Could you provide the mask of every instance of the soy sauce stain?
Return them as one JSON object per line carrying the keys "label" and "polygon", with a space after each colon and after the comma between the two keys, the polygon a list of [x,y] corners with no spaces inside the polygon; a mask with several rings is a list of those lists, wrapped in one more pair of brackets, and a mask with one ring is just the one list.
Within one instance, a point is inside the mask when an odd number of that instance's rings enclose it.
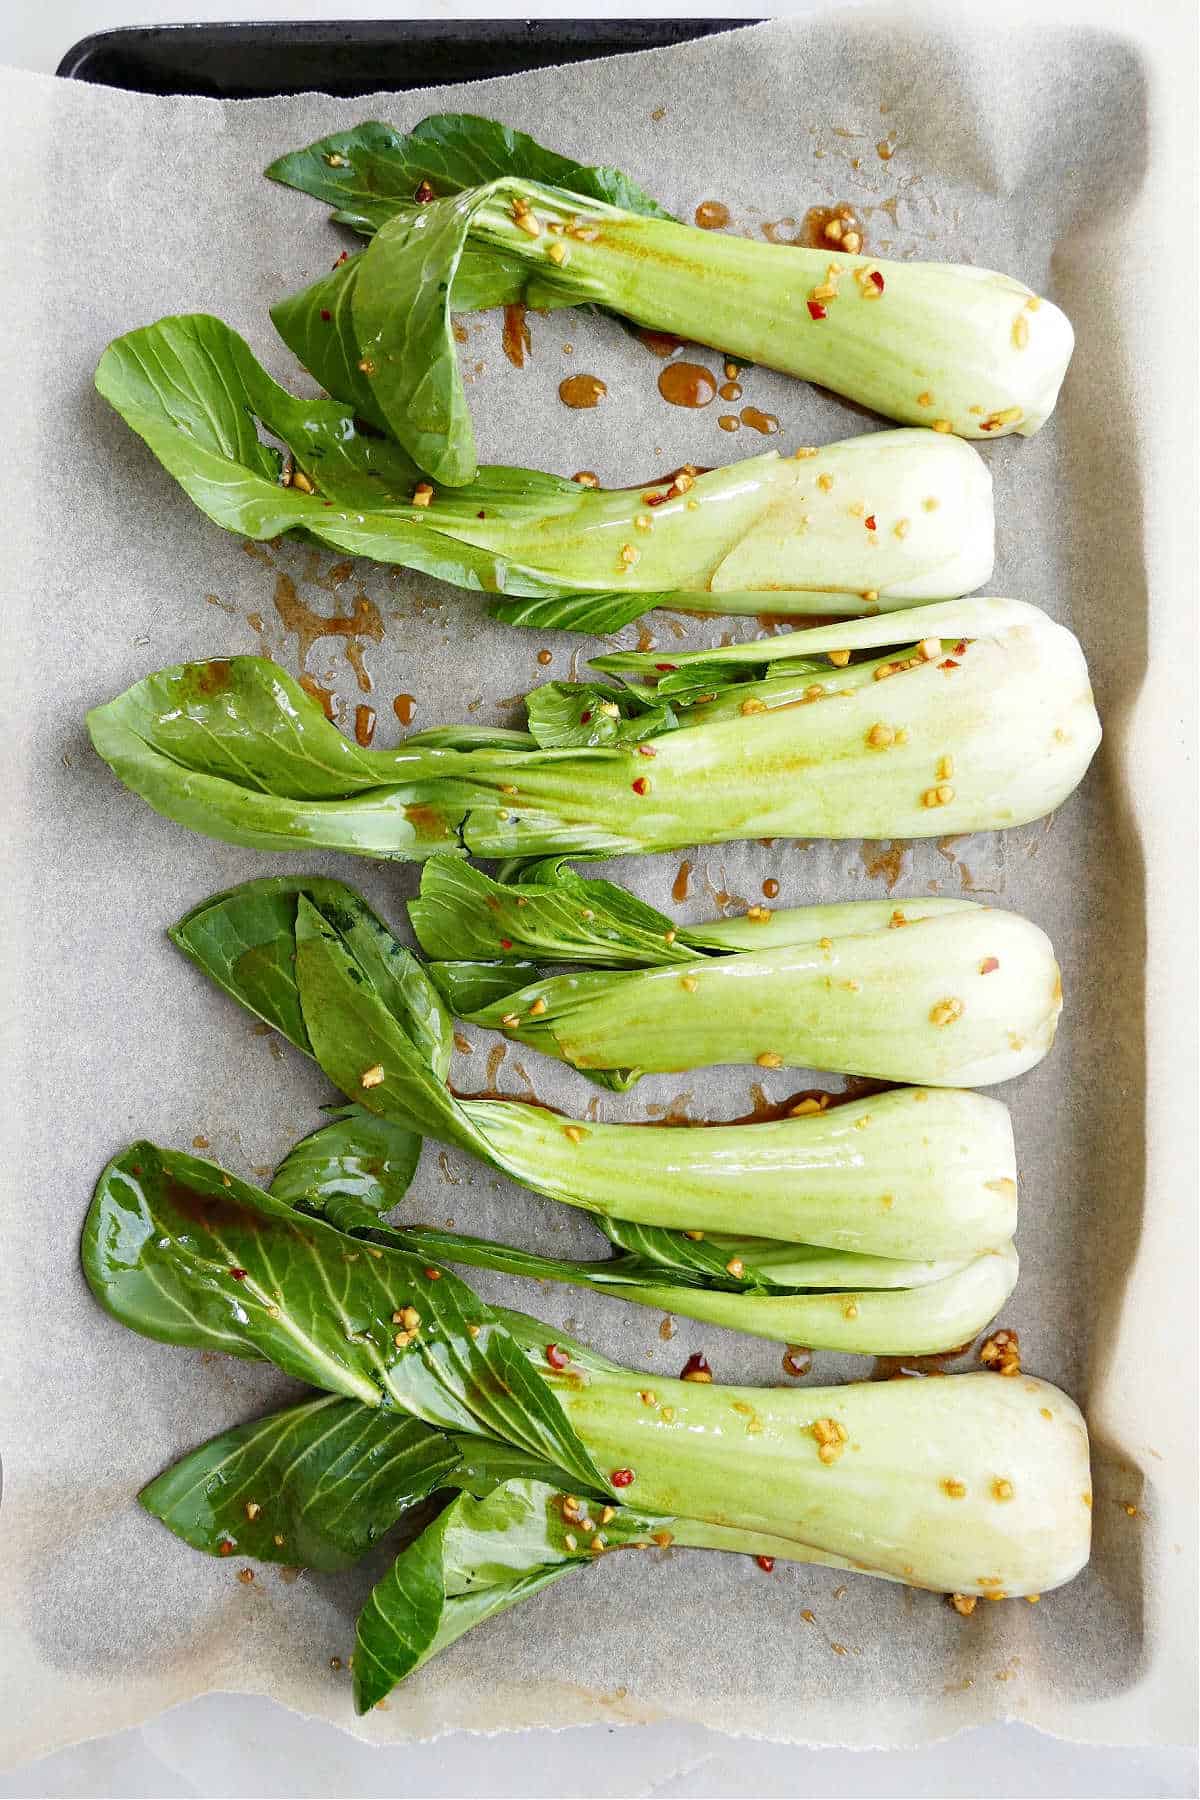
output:
{"label": "soy sauce stain", "polygon": [[346,659],[355,674],[360,693],[371,693],[373,686],[373,682],[365,666],[362,644],[360,640],[352,638],[347,641],[345,648]]}
{"label": "soy sauce stain", "polygon": [[702,230],[717,230],[725,227],[730,223],[731,214],[727,205],[717,200],[706,200],[696,207],[694,216],[695,224]]}
{"label": "soy sauce stain", "polygon": [[947,1366],[962,1357],[970,1350],[973,1340],[968,1340],[967,1344],[939,1353],[914,1356],[876,1356],[869,1379],[875,1381],[888,1381],[900,1379],[946,1375],[949,1371]]}
{"label": "soy sauce stain", "polygon": [[358,704],[355,710],[355,740],[362,747],[369,747],[373,741],[376,725],[376,710],[367,704]]}
{"label": "soy sauce stain", "polygon": [[277,576],[273,598],[275,609],[286,631],[296,635],[299,668],[303,671],[313,645],[323,637],[340,636],[347,638],[364,637],[380,642],[384,634],[383,622],[378,610],[366,594],[360,591],[355,597],[350,614],[327,617],[316,612],[301,598],[291,577],[281,572]]}
{"label": "soy sauce stain", "polygon": [[406,728],[411,725],[414,717],[417,703],[413,695],[405,693],[396,696],[392,703],[394,712],[401,725]]}
{"label": "soy sauce stain", "polygon": [[319,684],[314,678],[307,674],[302,674],[299,679],[299,684],[306,693],[320,705],[326,718],[331,722],[335,722],[335,696],[332,690]]}
{"label": "soy sauce stain", "polygon": [[883,878],[890,893],[905,871],[905,861],[909,847],[905,841],[893,840],[888,843],[865,841],[861,847],[860,855],[867,877],[873,880]]}
{"label": "soy sauce stain", "polygon": [[780,889],[780,884],[775,878],[767,878],[762,884],[762,893],[765,898],[769,899],[773,899],[778,896]]}
{"label": "soy sauce stain", "polygon": [[672,900],[677,903],[683,903],[688,897],[692,864],[685,860],[680,862],[671,890]]}
{"label": "soy sauce stain", "polygon": [[737,415],[733,414],[719,415],[718,424],[721,429],[727,432],[736,432],[740,427],[740,421]]}
{"label": "soy sauce stain", "polygon": [[592,374],[580,374],[566,378],[560,383],[558,392],[561,402],[572,410],[587,410],[595,408],[607,394],[607,387],[604,381]]}
{"label": "soy sauce stain", "polygon": [[709,405],[716,396],[716,382],[709,370],[698,364],[686,361],[669,362],[659,374],[657,385],[660,393],[670,404],[691,409],[698,409]]}
{"label": "soy sauce stain", "polygon": [[742,397],[742,387],[738,382],[731,380],[722,384],[718,390],[720,398],[730,403],[735,402]]}
{"label": "soy sauce stain", "polygon": [[513,366],[523,369],[532,346],[531,335],[526,316],[527,310],[523,303],[510,303],[504,307],[502,337],[502,345],[505,356]]}
{"label": "soy sauce stain", "polygon": [[780,425],[778,417],[761,411],[753,406],[748,406],[741,409],[740,422],[764,435],[773,435],[779,431]]}
{"label": "soy sauce stain", "polygon": [[218,659],[201,664],[194,678],[197,690],[201,695],[210,698],[228,689],[231,683],[231,663],[226,659],[222,660]]}
{"label": "soy sauce stain", "polygon": [[638,633],[636,649],[639,654],[644,654],[656,648],[658,642],[645,623],[640,623]]}
{"label": "soy sauce stain", "polygon": [[499,1043],[492,1046],[488,1053],[485,1070],[485,1089],[493,1093],[497,1091],[497,1083],[501,1067],[507,1055],[507,1044]]}
{"label": "soy sauce stain", "polygon": [[683,340],[669,333],[656,331],[648,328],[639,330],[636,335],[641,343],[656,356],[665,360],[675,354],[682,346]]}

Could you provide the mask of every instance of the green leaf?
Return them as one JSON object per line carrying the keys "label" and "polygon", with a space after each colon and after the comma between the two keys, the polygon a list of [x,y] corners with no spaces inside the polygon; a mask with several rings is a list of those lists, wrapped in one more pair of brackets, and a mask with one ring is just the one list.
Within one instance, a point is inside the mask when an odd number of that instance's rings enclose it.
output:
{"label": "green leaf", "polygon": [[674,729],[676,720],[669,706],[653,704],[634,691],[591,683],[551,682],[542,685],[525,697],[529,729],[540,749],[635,744]]}
{"label": "green leaf", "polygon": [[479,196],[472,194],[431,203],[414,215],[398,214],[383,225],[364,254],[351,301],[352,324],[375,413],[433,479],[455,487],[472,481],[477,470],[474,434],[458,364],[451,319],[451,289]]}
{"label": "green leaf", "polygon": [[268,1190],[277,1199],[317,1214],[344,1231],[352,1224],[371,1224],[402,1201],[417,1167],[421,1148],[420,1136],[354,1105],[341,1109],[333,1122],[318,1129],[295,1145],[276,1171]]}
{"label": "green leaf", "polygon": [[[207,1162],[142,1142],[113,1159],[100,1178],[84,1230],[82,1253],[86,1277],[99,1302],[118,1320],[148,1337],[253,1359],[263,1357],[297,1379],[373,1406],[406,1412],[444,1429],[489,1434],[553,1463],[592,1489],[606,1486],[552,1390],[532,1367],[508,1317],[485,1305],[455,1276],[394,1247],[366,1246]],[[396,1313],[412,1307],[419,1317],[414,1337],[397,1345]],[[535,1340],[544,1328],[511,1315]]]}
{"label": "green leaf", "polygon": [[612,635],[656,607],[679,603],[677,590],[652,593],[625,590],[611,593],[563,593],[559,595],[519,596],[492,600],[488,606],[492,616],[503,623],[539,630],[571,630],[601,636]]}
{"label": "green leaf", "polygon": [[[401,944],[356,891],[342,883],[317,877],[271,877],[249,882],[211,897],[188,912],[169,931],[169,936],[191,961],[236,1000],[280,1031],[299,1049],[314,1054],[303,1016],[296,969],[296,921],[301,900],[318,913],[329,930],[336,933],[357,970],[357,979],[370,987],[401,1026],[419,1056],[436,1076],[445,1080],[452,1052],[452,1022],[416,958]],[[402,1162],[408,1152],[393,1147]]]}
{"label": "green leaf", "polygon": [[458,1017],[466,1017],[505,1001],[510,994],[520,991],[528,983],[537,979],[539,971],[532,963],[478,962],[452,961],[428,964],[428,972],[451,1013]]}
{"label": "green leaf", "polygon": [[[295,973],[305,1025],[314,1056],[328,1077],[348,1095],[356,1095],[368,1110],[408,1125],[423,1133],[486,1155],[486,1143],[445,1086],[444,1073],[432,1068],[424,1045],[414,1040],[406,1022],[366,980],[344,940],[302,893],[298,899],[295,923]],[[420,973],[439,1007],[432,983]]]}
{"label": "green leaf", "polygon": [[[556,1579],[598,1558],[586,1539],[564,1519],[562,1491],[540,1482],[514,1479],[481,1500],[465,1495],[451,1504],[399,1557],[371,1594],[359,1618],[354,1659],[355,1699],[359,1713],[367,1711],[416,1669],[476,1625],[527,1598]],[[641,1514],[620,1506],[603,1528],[603,1542],[608,1549],[642,1541],[666,1522],[661,1516]]]}
{"label": "green leaf", "polygon": [[140,1492],[139,1503],[188,1544],[211,1555],[230,1555],[324,1570],[342,1569],[359,1560],[405,1511],[445,1484],[461,1463],[459,1443],[417,1419],[325,1395],[222,1432],[175,1463]]}
{"label": "green leaf", "polygon": [[[672,920],[611,881],[580,877],[559,859],[547,859],[524,871],[521,882],[501,883],[460,858],[433,857],[423,867],[419,895],[408,903],[410,922],[424,954],[441,962],[468,961],[478,964],[512,958],[525,968],[527,960],[607,965],[615,961],[648,966],[695,959]],[[452,1006],[467,998],[466,976],[457,977],[440,968],[434,974]],[[500,999],[530,978],[524,978],[493,997]],[[481,1010],[488,1002],[481,999],[479,1006],[462,1007],[459,1012]],[[477,978],[482,985],[488,979],[481,970]]]}
{"label": "green leaf", "polygon": [[585,165],[546,149],[529,136],[497,122],[465,113],[427,116],[407,136],[387,124],[367,121],[280,157],[267,168],[266,175],[337,208],[342,220],[369,234],[397,212],[413,209],[421,182],[429,182],[437,199],[508,176],[544,182],[651,217],[670,217],[654,199],[618,170]]}
{"label": "green leaf", "polygon": [[[546,596],[564,592],[563,580],[525,568],[520,553],[488,543],[478,513],[516,526],[587,502],[578,484],[531,470],[484,468],[467,488],[440,492],[427,508],[411,504],[421,471],[395,440],[376,429],[384,423],[359,364],[350,308],[360,257],[308,290],[313,304],[284,303],[287,342],[337,400],[295,398],[270,378],[241,338],[216,318],[201,314],[170,317],[113,341],[99,360],[96,388],[147,445],[205,514],[223,529],[261,540],[299,531],[333,549],[415,569],[469,589]],[[314,491],[280,483],[285,449]]]}

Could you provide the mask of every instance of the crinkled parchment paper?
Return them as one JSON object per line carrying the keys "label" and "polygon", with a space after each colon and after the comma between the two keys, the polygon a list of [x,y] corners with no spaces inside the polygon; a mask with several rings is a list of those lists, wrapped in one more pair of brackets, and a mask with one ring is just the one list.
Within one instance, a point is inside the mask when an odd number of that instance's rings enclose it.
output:
{"label": "crinkled parchment paper", "polygon": [[[1191,1365],[1195,1317],[1184,1288],[1196,1198],[1186,1172],[1186,1015],[1178,1013],[1195,884],[1174,826],[1188,794],[1170,765],[1184,728],[1181,589],[1170,584],[1169,431],[1181,398],[1156,358],[1170,282],[1148,224],[1178,218],[1179,195],[1155,189],[1155,56],[1102,31],[922,24],[860,10],[760,28],[668,52],[366,102],[158,100],[18,75],[3,80],[10,233],[5,265],[7,575],[5,836],[15,900],[7,937],[9,1017],[3,1554],[6,1755],[14,1760],[129,1723],[207,1688],[259,1691],[381,1741],[449,1730],[674,1717],[802,1742],[901,1745],[1006,1715],[1093,1740],[1166,1740],[1188,1734]],[[186,658],[265,650],[296,671],[293,597],[322,615],[359,613],[364,692],[342,636],[316,640],[306,667],[338,695],[343,721],[375,705],[378,745],[396,741],[395,695],[413,695],[416,723],[511,720],[530,685],[576,672],[596,643],[503,630],[469,597],[426,579],[287,546],[249,546],[209,525],[91,389],[93,365],[111,337],[173,311],[212,310],[231,322],[284,382],[303,381],[269,327],[267,305],[327,268],[344,242],[317,206],[260,178],[273,155],[366,116],[407,124],[446,106],[493,114],[587,160],[619,162],[681,216],[717,198],[742,234],[793,233],[810,204],[854,201],[878,255],[969,260],[1011,271],[1056,299],[1074,319],[1080,346],[1055,420],[1035,438],[985,446],[998,489],[999,556],[993,591],[1031,599],[1074,626],[1086,645],[1108,737],[1083,789],[1051,820],[1000,836],[916,846],[757,844],[628,862],[620,873],[651,901],[669,905],[681,859],[694,865],[682,918],[743,906],[774,877],[781,902],[963,890],[1029,913],[1054,935],[1068,1006],[1052,1058],[1009,1087],[1022,1173],[1021,1283],[1002,1321],[1019,1329],[1026,1366],[1068,1388],[1088,1410],[1096,1447],[1095,1554],[1088,1573],[1038,1606],[1006,1602],[961,1620],[937,1597],[827,1572],[691,1554],[613,1560],[479,1630],[356,1724],[344,1672],[357,1605],[382,1564],[334,1579],[262,1569],[253,1581],[188,1551],[134,1505],[138,1486],[207,1435],[279,1402],[292,1390],[270,1370],[155,1345],[120,1329],[94,1306],[77,1271],[76,1239],[96,1172],[133,1135],[207,1146],[239,1173],[265,1174],[329,1096],[318,1071],[250,1024],[167,945],[164,926],[206,893],[292,863],[208,842],[152,815],[89,752],[82,713],[155,667]],[[532,356],[522,371],[504,359],[496,316],[468,319],[462,347],[483,456],[627,483],[681,463],[751,455],[766,442],[660,400],[655,358],[611,319],[532,317]],[[781,1382],[780,1347],[684,1323],[667,1339],[654,1312],[481,1276],[477,1282],[648,1369],[672,1374],[702,1344],[720,1378]],[[411,1216],[576,1252],[596,1242],[586,1223],[430,1145],[406,1209]],[[601,1117],[744,1114],[753,1100],[746,1070],[710,1070],[600,1099]],[[742,401],[779,417],[781,449],[874,428],[876,421],[804,385],[752,369]],[[501,1089],[583,1109],[594,1092],[578,1075],[515,1048],[493,1073]],[[401,925],[417,869],[317,857]],[[593,412],[566,411],[556,387],[569,372],[600,374],[609,397]],[[727,623],[653,617],[662,644],[715,643]],[[471,1030],[456,1082],[484,1087],[492,1041]],[[817,1356],[812,1379],[846,1377],[854,1360]],[[761,1085],[781,1097],[804,1079],[782,1070]]]}

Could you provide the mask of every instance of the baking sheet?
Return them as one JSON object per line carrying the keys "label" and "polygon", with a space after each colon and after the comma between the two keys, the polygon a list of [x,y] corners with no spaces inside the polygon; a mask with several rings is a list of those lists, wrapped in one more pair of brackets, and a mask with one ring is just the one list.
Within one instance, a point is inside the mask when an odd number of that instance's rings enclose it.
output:
{"label": "baking sheet", "polygon": [[[755,29],[640,58],[369,101],[217,102],[144,98],[8,74],[9,180],[28,233],[6,274],[11,423],[7,717],[15,774],[5,786],[16,906],[8,939],[11,1162],[5,1416],[5,1756],[14,1761],[139,1719],[206,1688],[258,1691],[382,1742],[444,1731],[676,1717],[799,1742],[901,1745],[1006,1715],[1098,1741],[1179,1739],[1189,1732],[1190,1395],[1162,1372],[1195,1320],[1183,1284],[1194,1209],[1160,1036],[1179,988],[1145,963],[1177,901],[1145,878],[1169,731],[1179,730],[1150,663],[1152,609],[1169,604],[1163,512],[1161,421],[1172,398],[1147,354],[1165,297],[1151,292],[1130,320],[1127,262],[1147,205],[1152,58],[1096,30],[1005,32],[857,12]],[[241,1173],[266,1172],[329,1097],[318,1071],[254,1027],[169,949],[162,927],[210,890],[299,863],[208,843],[154,816],[114,782],[88,749],[81,714],[152,668],[184,658],[266,649],[295,672],[297,640],[282,621],[292,592],[318,612],[347,614],[362,593],[383,629],[359,641],[372,692],[364,695],[340,637],[316,642],[307,669],[352,708],[374,704],[380,745],[396,740],[392,697],[415,696],[414,722],[515,720],[514,698],[542,679],[576,674],[595,641],[499,629],[477,599],[424,579],[290,546],[246,546],[206,522],[90,388],[95,361],[111,336],[172,311],[213,310],[239,329],[281,381],[302,385],[265,308],[331,264],[345,241],[315,205],[260,179],[272,155],[370,115],[409,125],[431,110],[463,107],[497,116],[583,158],[617,161],[682,217],[719,198],[745,234],[790,233],[809,205],[855,201],[877,254],[968,260],[1010,270],[1066,308],[1082,344],[1054,421],[1034,440],[990,444],[1000,538],[993,590],[1036,601],[1084,639],[1108,736],[1083,788],[1054,819],[1003,835],[915,846],[759,844],[625,862],[618,873],[653,902],[669,905],[682,859],[695,865],[681,918],[745,904],[776,878],[780,902],[967,890],[1032,915],[1055,938],[1068,1004],[1052,1058],[1002,1092],[1014,1113],[1022,1181],[1022,1281],[1002,1320],[1020,1330],[1026,1366],[1068,1388],[1088,1410],[1096,1452],[1095,1552],[1089,1572],[1036,1607],[1008,1602],[960,1620],[939,1598],[832,1573],[685,1553],[609,1563],[474,1633],[360,1722],[331,1660],[352,1648],[354,1612],[380,1565],[334,1578],[260,1570],[252,1586],[180,1545],[134,1506],[135,1489],[186,1448],[294,1391],[271,1371],[138,1340],[98,1312],[76,1272],[77,1233],[97,1170],[131,1136],[193,1142]],[[655,358],[613,323],[565,313],[531,320],[534,354],[523,371],[505,361],[495,316],[466,320],[465,362],[482,456],[628,482],[680,463],[755,454],[765,440],[660,401]],[[476,1284],[662,1374],[703,1345],[720,1379],[782,1381],[781,1348],[684,1322],[665,1340],[657,1313],[479,1274]],[[571,1252],[597,1247],[586,1223],[430,1145],[404,1214]],[[742,401],[781,418],[781,449],[873,428],[853,406],[756,369]],[[602,1096],[599,1116],[636,1118],[679,1107],[722,1118],[750,1110],[747,1070],[647,1079],[630,1096]],[[572,1072],[510,1048],[497,1085],[582,1111],[595,1091]],[[397,925],[419,871],[318,856],[304,865],[351,880]],[[578,371],[603,376],[607,403],[582,415],[559,406],[557,382]],[[653,617],[659,642],[701,647],[731,624]],[[483,1087],[491,1039],[472,1028],[456,1082]],[[864,1360],[817,1355],[811,1381],[865,1373]],[[761,1081],[770,1098],[804,1083],[783,1070]]]}

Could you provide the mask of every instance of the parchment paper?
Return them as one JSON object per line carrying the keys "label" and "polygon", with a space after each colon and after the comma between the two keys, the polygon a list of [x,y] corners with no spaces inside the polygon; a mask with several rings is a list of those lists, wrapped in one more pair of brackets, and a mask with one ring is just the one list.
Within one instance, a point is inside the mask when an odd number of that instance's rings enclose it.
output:
{"label": "parchment paper", "polygon": [[[1145,263],[1153,60],[1116,37],[1084,28],[1002,32],[856,11],[746,31],[673,51],[415,95],[241,103],[152,99],[12,74],[3,80],[7,173],[22,227],[5,266],[9,494],[6,837],[12,860],[7,1166],[4,1607],[5,1755],[14,1761],[138,1719],[207,1688],[259,1691],[373,1739],[672,1716],[803,1743],[908,1744],[1004,1715],[1097,1741],[1182,1740],[1190,1733],[1192,1234],[1185,982],[1194,883],[1165,827],[1186,793],[1168,768],[1186,721],[1179,638],[1152,664],[1172,624],[1166,424],[1180,404],[1157,357],[1170,285],[1130,273]],[[853,200],[877,254],[975,261],[1010,271],[1062,304],[1080,342],[1055,420],[1038,436],[985,447],[996,480],[999,556],[992,591],[1036,601],[1083,637],[1108,738],[1082,789],[1052,820],[997,837],[918,846],[763,844],[695,852],[686,919],[745,904],[776,878],[780,902],[963,890],[1028,913],[1053,934],[1068,1003],[1053,1056],[1002,1093],[1014,1114],[1022,1179],[1021,1282],[1002,1320],[1020,1331],[1025,1366],[1066,1386],[1088,1410],[1096,1456],[1095,1549],[1089,1572],[1040,1604],[985,1605],[964,1621],[937,1597],[835,1574],[690,1553],[612,1560],[478,1631],[357,1723],[344,1672],[356,1608],[384,1561],[335,1579],[263,1569],[244,1587],[232,1567],[194,1555],[135,1507],[136,1489],[184,1450],[294,1391],[270,1370],[156,1345],[120,1329],[93,1304],[77,1271],[77,1233],[99,1167],[134,1135],[208,1147],[234,1170],[264,1176],[330,1096],[315,1068],[256,1029],[169,948],[163,927],[210,890],[299,863],[212,844],[150,814],[89,752],[82,712],[166,662],[265,649],[295,672],[298,647],[276,608],[289,590],[327,616],[365,595],[383,632],[358,638],[372,692],[362,693],[340,637],[317,641],[306,666],[337,693],[344,723],[368,701],[380,714],[376,744],[396,741],[393,696],[415,696],[415,722],[515,720],[514,699],[542,678],[573,675],[596,642],[500,629],[473,598],[426,579],[291,547],[251,547],[209,525],[91,388],[91,371],[109,338],[172,311],[213,310],[234,324],[282,381],[303,381],[271,330],[266,307],[330,265],[344,241],[316,205],[260,179],[271,156],[372,115],[405,125],[447,106],[493,114],[587,160],[618,162],[682,217],[719,198],[743,234],[794,230],[809,205]],[[626,483],[676,465],[755,454],[766,441],[660,401],[655,357],[612,322],[565,313],[531,320],[533,355],[523,371],[504,360],[496,316],[468,319],[462,347],[482,456]],[[655,1312],[478,1274],[475,1282],[645,1368],[672,1374],[702,1345],[720,1379],[783,1382],[779,1347],[683,1322],[667,1341]],[[582,1220],[430,1145],[403,1214],[569,1252],[600,1248]],[[600,1099],[600,1117],[735,1116],[751,1106],[746,1070],[713,1070]],[[742,401],[779,416],[784,451],[880,423],[804,385],[751,369]],[[582,1111],[595,1092],[580,1076],[515,1048],[497,1084]],[[317,856],[306,866],[352,880],[398,926],[418,870]],[[657,905],[669,904],[680,857],[628,860],[618,873]],[[602,375],[609,397],[595,412],[565,411],[555,389],[573,371]],[[658,641],[713,644],[730,623],[658,616]],[[472,1029],[455,1081],[482,1088],[492,1039]],[[865,1360],[817,1355],[811,1381],[867,1373]],[[806,1078],[781,1070],[761,1086],[780,1097]]]}

